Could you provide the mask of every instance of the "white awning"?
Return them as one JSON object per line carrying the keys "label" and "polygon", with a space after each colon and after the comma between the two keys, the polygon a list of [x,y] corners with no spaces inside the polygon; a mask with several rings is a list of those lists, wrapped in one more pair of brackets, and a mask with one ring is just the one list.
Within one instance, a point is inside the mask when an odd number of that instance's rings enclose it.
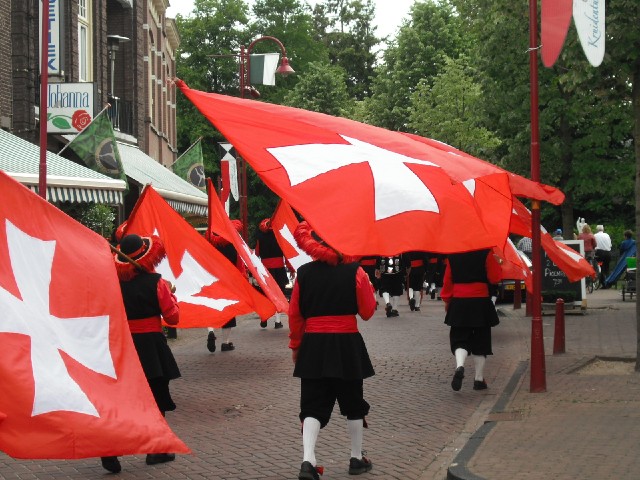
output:
{"label": "white awning", "polygon": [[[46,155],[47,167],[47,200],[51,202],[93,203],[100,203],[114,205],[121,205],[126,188],[125,182],[108,177],[53,153],[48,151]],[[0,169],[16,180],[37,193],[39,182],[40,147],[29,142],[8,132],[0,130]]]}
{"label": "white awning", "polygon": [[179,213],[199,215],[206,218],[208,210],[208,199],[207,194],[198,189],[146,154],[136,147],[118,142],[118,148],[126,175],[135,180],[143,186],[149,184]]}

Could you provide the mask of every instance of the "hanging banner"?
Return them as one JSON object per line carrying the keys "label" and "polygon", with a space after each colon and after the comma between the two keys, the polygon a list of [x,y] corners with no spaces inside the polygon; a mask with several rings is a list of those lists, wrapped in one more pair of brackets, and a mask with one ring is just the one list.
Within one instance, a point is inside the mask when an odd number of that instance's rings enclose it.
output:
{"label": "hanging banner", "polygon": [[573,7],[573,0],[542,0],[541,7],[541,55],[543,63],[546,67],[551,67],[556,61],[562,49],[571,20]]}
{"label": "hanging banner", "polygon": [[586,56],[590,64],[595,67],[599,66],[602,62],[605,50],[605,0],[574,0],[573,5],[573,16],[579,38]]}
{"label": "hanging banner", "polygon": [[47,108],[47,132],[51,134],[68,133],[76,134],[81,131],[91,123],[93,119],[94,103],[94,83],[50,83],[47,87],[47,99],[48,103]]}

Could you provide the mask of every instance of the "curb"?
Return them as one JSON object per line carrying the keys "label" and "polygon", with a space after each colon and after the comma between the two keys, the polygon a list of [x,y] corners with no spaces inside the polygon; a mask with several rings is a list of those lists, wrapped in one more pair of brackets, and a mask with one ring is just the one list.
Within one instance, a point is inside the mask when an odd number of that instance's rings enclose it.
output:
{"label": "curb", "polygon": [[[497,421],[487,421],[482,426],[477,429],[454,459],[452,464],[447,468],[447,480],[487,480],[482,477],[476,475],[467,468],[467,463],[470,461],[482,442],[493,428],[497,425]],[[491,413],[496,413],[504,411],[510,399],[515,391],[527,369],[529,361],[520,361],[504,390],[492,408]]]}

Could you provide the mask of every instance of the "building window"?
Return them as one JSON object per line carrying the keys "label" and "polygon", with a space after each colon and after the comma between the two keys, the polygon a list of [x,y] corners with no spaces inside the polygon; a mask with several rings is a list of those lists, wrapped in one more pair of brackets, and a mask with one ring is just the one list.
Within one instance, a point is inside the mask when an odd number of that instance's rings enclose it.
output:
{"label": "building window", "polygon": [[92,81],[92,54],[93,46],[92,41],[91,0],[78,0],[78,63],[79,73],[78,77],[80,82],[88,82]]}

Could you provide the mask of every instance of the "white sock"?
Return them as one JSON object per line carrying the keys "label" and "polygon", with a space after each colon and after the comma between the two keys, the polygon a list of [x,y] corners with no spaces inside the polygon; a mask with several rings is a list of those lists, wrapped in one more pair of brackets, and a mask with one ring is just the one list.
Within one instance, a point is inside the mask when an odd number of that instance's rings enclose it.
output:
{"label": "white sock", "polygon": [[231,328],[223,328],[222,327],[221,332],[222,343],[229,343]]}
{"label": "white sock", "polygon": [[276,312],[275,317],[275,322],[277,323],[281,323],[281,319],[280,312]]}
{"label": "white sock", "polygon": [[303,422],[303,462],[306,461],[310,462],[314,466],[316,466],[315,447],[320,429],[320,422],[316,419],[312,417],[306,417]]}
{"label": "white sock", "polygon": [[388,292],[383,292],[382,294],[383,300],[384,298],[385,304],[391,303],[390,302],[390,296]]}
{"label": "white sock", "polygon": [[392,309],[397,310],[398,303],[399,297],[395,296],[393,297],[391,297],[391,299]]}
{"label": "white sock", "polygon": [[463,367],[468,354],[467,350],[462,348],[459,348],[455,350],[456,365],[456,368],[461,367]]}
{"label": "white sock", "polygon": [[411,288],[409,288],[409,297],[410,299],[414,297],[414,290]]}
{"label": "white sock", "polygon": [[485,356],[480,356],[474,355],[475,371],[475,380],[480,381],[484,380],[483,374],[486,358]]}
{"label": "white sock", "polygon": [[351,442],[351,456],[358,459],[362,458],[363,430],[363,419],[357,420],[347,420],[347,426],[348,432],[350,436]]}
{"label": "white sock", "polygon": [[421,296],[421,291],[414,291],[413,293],[413,297],[415,301],[416,306],[419,307],[420,305],[420,301],[422,294]]}

